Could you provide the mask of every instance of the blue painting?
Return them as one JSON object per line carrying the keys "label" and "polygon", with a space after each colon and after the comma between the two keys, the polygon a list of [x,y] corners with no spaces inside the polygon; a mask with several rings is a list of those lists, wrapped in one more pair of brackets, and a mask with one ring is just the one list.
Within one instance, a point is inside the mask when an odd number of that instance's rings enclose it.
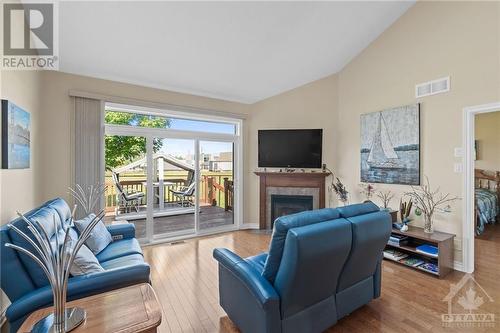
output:
{"label": "blue painting", "polygon": [[30,167],[30,113],[22,109],[11,102],[6,100],[1,100],[2,114],[2,169],[22,169]]}
{"label": "blue painting", "polygon": [[419,104],[413,104],[361,115],[361,145],[360,158],[361,182],[412,185],[420,185],[420,119]]}

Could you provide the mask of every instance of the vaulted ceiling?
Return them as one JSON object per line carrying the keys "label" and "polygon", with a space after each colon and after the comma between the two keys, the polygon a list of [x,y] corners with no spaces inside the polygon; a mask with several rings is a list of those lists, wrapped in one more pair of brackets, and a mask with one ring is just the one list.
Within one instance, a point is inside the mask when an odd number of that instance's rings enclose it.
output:
{"label": "vaulted ceiling", "polygon": [[340,71],[349,62],[413,5],[414,1],[368,2],[144,2],[60,2],[59,12],[60,22],[59,31],[60,71],[188,93],[247,103],[255,102]]}

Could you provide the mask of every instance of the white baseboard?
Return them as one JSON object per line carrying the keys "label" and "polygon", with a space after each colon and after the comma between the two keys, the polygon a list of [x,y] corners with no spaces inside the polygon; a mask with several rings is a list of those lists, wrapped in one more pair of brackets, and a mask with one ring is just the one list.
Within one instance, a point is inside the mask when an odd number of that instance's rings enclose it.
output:
{"label": "white baseboard", "polygon": [[454,261],[453,266],[454,269],[458,271],[465,272],[465,270],[462,262],[456,261]]}

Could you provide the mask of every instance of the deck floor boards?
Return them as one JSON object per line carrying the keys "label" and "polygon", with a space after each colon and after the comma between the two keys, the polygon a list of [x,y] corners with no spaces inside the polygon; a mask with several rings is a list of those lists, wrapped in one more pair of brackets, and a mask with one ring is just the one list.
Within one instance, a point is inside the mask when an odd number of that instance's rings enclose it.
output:
{"label": "deck floor boards", "polygon": [[[154,234],[157,235],[183,231],[194,230],[195,226],[194,217],[194,213],[186,214],[158,217],[154,217],[153,226]],[[200,229],[203,230],[233,224],[233,212],[224,210],[223,208],[215,206],[202,206],[200,209]],[[134,224],[136,228],[136,237],[140,239],[146,237],[146,219],[140,219],[138,220],[130,220],[129,222]],[[107,222],[114,219],[111,217],[107,217]]]}

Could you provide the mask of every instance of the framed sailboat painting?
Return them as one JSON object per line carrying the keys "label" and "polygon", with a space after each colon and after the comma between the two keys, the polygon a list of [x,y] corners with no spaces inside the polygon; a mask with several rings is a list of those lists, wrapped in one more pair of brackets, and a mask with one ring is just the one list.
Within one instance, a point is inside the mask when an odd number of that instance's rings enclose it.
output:
{"label": "framed sailboat painting", "polygon": [[361,169],[361,182],[413,185],[420,185],[420,110],[419,103],[387,109],[382,111],[361,115],[361,148],[360,153]]}

